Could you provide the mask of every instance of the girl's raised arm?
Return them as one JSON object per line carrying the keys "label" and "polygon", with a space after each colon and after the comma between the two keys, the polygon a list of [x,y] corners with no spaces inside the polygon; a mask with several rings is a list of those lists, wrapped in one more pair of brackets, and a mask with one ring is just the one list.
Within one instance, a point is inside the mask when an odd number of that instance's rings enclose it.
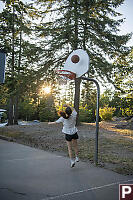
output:
{"label": "girl's raised arm", "polygon": [[56,120],[55,122],[48,122],[49,125],[54,124],[56,124]]}

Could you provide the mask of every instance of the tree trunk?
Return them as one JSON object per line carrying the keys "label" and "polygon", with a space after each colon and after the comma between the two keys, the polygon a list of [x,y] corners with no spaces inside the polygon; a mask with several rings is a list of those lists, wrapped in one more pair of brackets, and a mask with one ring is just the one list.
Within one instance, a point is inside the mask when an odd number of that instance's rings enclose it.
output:
{"label": "tree trunk", "polygon": [[[12,59],[11,72],[12,82],[14,82],[14,0],[13,2],[13,8],[12,23]],[[13,125],[14,123],[14,98],[12,94],[10,94],[9,105],[8,120],[8,125]],[[12,83],[11,86],[11,91],[15,90],[14,89],[14,83]]]}
{"label": "tree trunk", "polygon": [[[14,124],[17,125],[18,125],[18,107],[19,95],[19,91],[17,88],[16,94],[14,98],[14,111],[13,109],[14,115]],[[19,76],[19,72],[21,64],[21,51],[22,39],[22,35],[21,24],[20,26],[20,34],[19,49],[19,56],[18,63],[18,67],[19,71],[18,69],[18,74]],[[13,54],[14,52],[14,29],[13,31]],[[13,67],[14,65],[14,54],[13,56]],[[22,15],[23,18],[23,11],[21,15]],[[13,70],[14,72],[14,69]]]}
{"label": "tree trunk", "polygon": [[[80,87],[81,79],[79,78],[78,77],[75,81],[75,90],[74,103],[74,107],[77,112],[76,126],[77,125],[79,125],[79,109],[80,93]],[[78,47],[78,13],[77,4],[77,0],[75,0],[74,3],[74,13],[75,17],[74,15],[75,21],[75,31],[74,29],[75,34],[73,48],[75,51]]]}
{"label": "tree trunk", "polygon": [[75,81],[75,90],[74,103],[74,107],[77,112],[77,116],[76,125],[79,125],[80,121],[79,120],[79,109],[80,95],[80,88],[81,78],[77,78]]}
{"label": "tree trunk", "polygon": [[17,125],[18,125],[18,96],[16,94],[14,104],[14,124]]}
{"label": "tree trunk", "polygon": [[[19,95],[19,91],[17,88],[17,90],[14,103],[14,124],[17,125],[18,125],[18,107]],[[20,70],[21,62],[21,52],[22,38],[22,32],[20,29],[20,36],[19,49],[19,53],[18,66],[18,70],[19,68]],[[19,70],[18,71],[18,76],[19,74]],[[22,15],[23,17],[23,14]]]}
{"label": "tree trunk", "polygon": [[13,96],[10,96],[9,103],[8,117],[8,125],[13,125],[14,123],[13,109],[13,103],[14,99],[13,101]]}

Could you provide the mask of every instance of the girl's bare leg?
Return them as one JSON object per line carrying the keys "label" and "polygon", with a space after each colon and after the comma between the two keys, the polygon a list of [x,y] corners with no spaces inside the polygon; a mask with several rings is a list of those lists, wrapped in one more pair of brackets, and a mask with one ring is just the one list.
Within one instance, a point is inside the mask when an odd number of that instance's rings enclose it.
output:
{"label": "girl's bare leg", "polygon": [[68,153],[71,160],[73,156],[72,155],[72,142],[70,141],[66,141],[67,143],[68,149]]}
{"label": "girl's bare leg", "polygon": [[75,155],[78,156],[78,148],[77,139],[73,139],[72,141],[74,148]]}

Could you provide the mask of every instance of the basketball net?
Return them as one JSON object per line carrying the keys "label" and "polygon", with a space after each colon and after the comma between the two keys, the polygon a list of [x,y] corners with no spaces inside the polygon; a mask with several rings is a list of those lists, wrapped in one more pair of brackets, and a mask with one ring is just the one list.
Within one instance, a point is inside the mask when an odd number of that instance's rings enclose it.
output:
{"label": "basketball net", "polygon": [[70,79],[66,78],[68,77],[62,76],[58,76],[57,81],[60,86],[63,85],[67,85],[67,84]]}

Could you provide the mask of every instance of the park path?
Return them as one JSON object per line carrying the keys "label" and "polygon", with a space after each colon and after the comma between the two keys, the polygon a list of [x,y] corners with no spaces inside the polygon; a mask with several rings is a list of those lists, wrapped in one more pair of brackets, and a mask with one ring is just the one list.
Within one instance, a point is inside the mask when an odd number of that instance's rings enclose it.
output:
{"label": "park path", "polygon": [[51,153],[19,144],[2,140],[0,140],[0,199],[5,200],[50,200],[54,199],[65,200],[75,200],[73,199],[82,200],[101,200],[105,199],[112,200],[118,200],[119,192],[119,183],[133,183],[133,176],[124,176],[108,170],[100,168],[94,166],[89,163],[81,162],[77,163],[74,168],[70,168],[69,163],[69,159],[54,153]]}

